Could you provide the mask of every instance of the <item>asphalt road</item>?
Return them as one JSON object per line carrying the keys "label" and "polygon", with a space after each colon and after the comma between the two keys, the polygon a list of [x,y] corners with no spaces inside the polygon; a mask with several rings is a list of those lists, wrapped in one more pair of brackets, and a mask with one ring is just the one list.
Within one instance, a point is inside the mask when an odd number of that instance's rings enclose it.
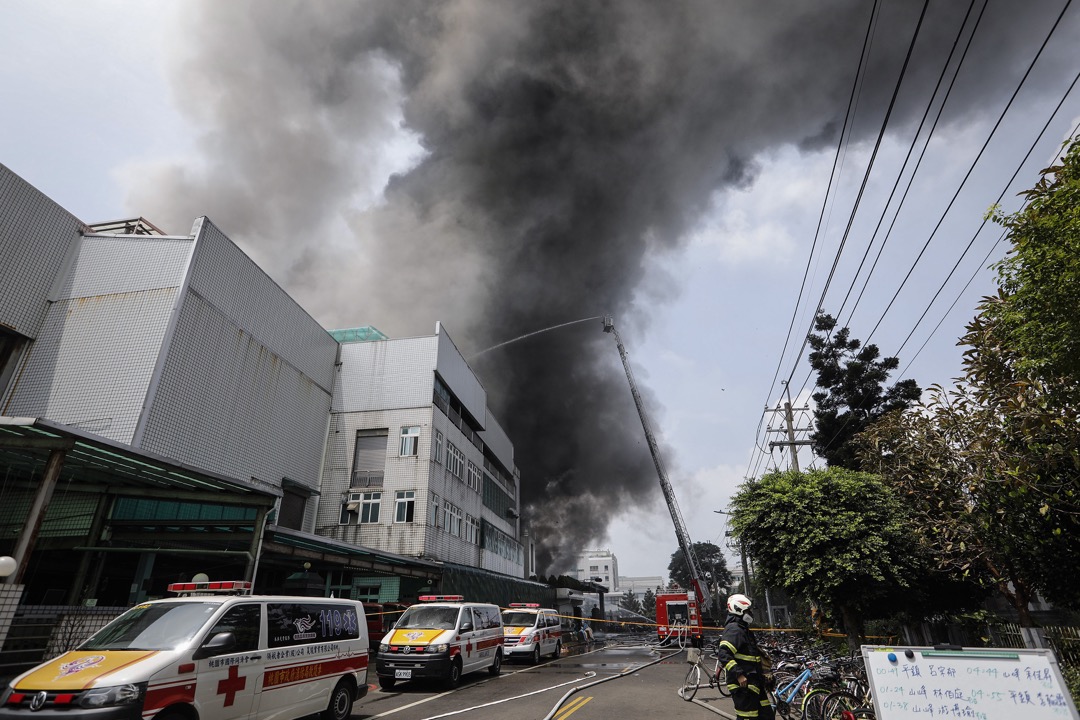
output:
{"label": "asphalt road", "polygon": [[677,693],[688,668],[685,651],[657,650],[636,639],[610,639],[600,647],[572,651],[555,660],[533,666],[517,661],[504,663],[501,676],[491,677],[485,672],[467,674],[458,690],[445,691],[437,684],[414,681],[398,683],[392,691],[380,690],[372,670],[369,680],[373,683],[367,696],[353,706],[354,720],[373,720],[386,717],[395,720],[432,720],[449,717],[513,720],[539,720],[550,716],[554,720],[621,720],[681,718],[715,720],[720,717],[735,718],[732,702],[707,686],[699,690],[693,702],[683,701]]}

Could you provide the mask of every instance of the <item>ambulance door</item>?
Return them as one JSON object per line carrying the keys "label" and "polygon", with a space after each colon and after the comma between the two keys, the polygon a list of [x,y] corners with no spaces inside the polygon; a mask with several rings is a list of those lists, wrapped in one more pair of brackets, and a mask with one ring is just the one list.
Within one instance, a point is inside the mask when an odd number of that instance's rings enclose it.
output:
{"label": "ambulance door", "polygon": [[560,629],[559,620],[550,613],[544,612],[541,619],[542,629],[542,654],[554,653],[560,634]]}
{"label": "ambulance door", "polygon": [[205,647],[196,652],[197,679],[196,704],[200,717],[213,720],[224,720],[249,717],[254,711],[256,697],[262,687],[263,654],[259,649],[262,605],[258,603],[240,603],[230,607],[213,626],[203,639],[204,646],[222,633],[231,633],[235,642],[219,651]]}
{"label": "ambulance door", "polygon": [[460,627],[469,622],[472,627],[467,631],[460,633],[461,641],[461,654],[463,665],[463,674],[478,669],[482,666],[478,645],[478,641],[482,634],[481,631],[484,626],[483,617],[478,613],[478,609],[473,607],[464,607],[460,617]]}

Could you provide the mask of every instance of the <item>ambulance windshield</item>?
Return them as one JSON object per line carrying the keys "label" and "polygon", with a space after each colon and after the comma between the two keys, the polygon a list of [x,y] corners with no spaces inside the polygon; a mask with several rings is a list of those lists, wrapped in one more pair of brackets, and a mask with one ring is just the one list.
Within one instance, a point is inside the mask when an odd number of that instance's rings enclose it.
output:
{"label": "ambulance windshield", "polygon": [[171,650],[185,645],[200,631],[221,605],[217,603],[164,602],[133,607],[79,646],[79,650]]}
{"label": "ambulance windshield", "polygon": [[395,625],[397,629],[411,628],[434,629],[451,629],[455,627],[459,609],[454,607],[414,606],[410,606]]}
{"label": "ambulance windshield", "polygon": [[508,611],[502,613],[502,617],[504,626],[531,627],[536,624],[537,617],[537,613],[532,613],[517,611]]}

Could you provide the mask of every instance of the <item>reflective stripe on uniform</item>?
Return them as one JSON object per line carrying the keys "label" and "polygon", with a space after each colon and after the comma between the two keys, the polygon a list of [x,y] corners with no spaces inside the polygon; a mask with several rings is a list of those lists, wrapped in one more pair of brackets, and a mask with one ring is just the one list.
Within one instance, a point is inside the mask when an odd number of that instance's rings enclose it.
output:
{"label": "reflective stripe on uniform", "polygon": [[750,662],[759,663],[761,658],[756,655],[747,655],[736,653],[732,647],[732,651],[736,659],[742,660]]}
{"label": "reflective stripe on uniform", "polygon": [[726,640],[722,640],[720,643],[720,647],[726,647],[730,650],[732,654],[737,656],[737,648],[730,642]]}
{"label": "reflective stripe on uniform", "polygon": [[729,661],[725,666],[725,670],[729,671],[733,669],[737,664],[737,661],[733,659],[733,660]]}
{"label": "reflective stripe on uniform", "polygon": [[760,703],[763,708],[764,707],[771,706],[771,701],[767,698],[760,700]]}
{"label": "reflective stripe on uniform", "polygon": [[760,695],[761,694],[761,690],[758,686],[751,684],[747,684],[747,688],[756,694]]}
{"label": "reflective stripe on uniform", "polygon": [[751,717],[756,718],[759,714],[758,710],[745,711],[735,710],[737,717]]}

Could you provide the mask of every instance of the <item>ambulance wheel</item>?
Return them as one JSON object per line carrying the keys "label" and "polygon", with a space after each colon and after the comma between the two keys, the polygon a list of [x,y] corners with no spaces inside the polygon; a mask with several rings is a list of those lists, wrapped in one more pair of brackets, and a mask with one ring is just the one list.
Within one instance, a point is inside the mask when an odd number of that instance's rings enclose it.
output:
{"label": "ambulance wheel", "polygon": [[460,685],[462,673],[462,662],[459,658],[455,658],[451,663],[448,675],[445,679],[445,684],[448,689],[452,689],[456,688]]}
{"label": "ambulance wheel", "polygon": [[346,720],[352,715],[353,699],[353,694],[352,689],[347,680],[342,679],[335,687],[332,693],[326,710],[321,714],[322,720]]}
{"label": "ambulance wheel", "polygon": [[393,677],[379,677],[379,684],[382,689],[390,690],[394,687],[396,683],[396,679]]}
{"label": "ambulance wheel", "polygon": [[557,641],[555,650],[553,654],[553,658],[558,659],[561,655],[562,650],[562,646],[561,641]]}
{"label": "ambulance wheel", "polygon": [[498,676],[501,671],[502,653],[497,648],[493,663],[488,669],[489,674],[492,676]]}
{"label": "ambulance wheel", "polygon": [[541,654],[539,644],[537,644],[532,653],[531,658],[531,664],[536,665],[540,663],[541,659]]}

